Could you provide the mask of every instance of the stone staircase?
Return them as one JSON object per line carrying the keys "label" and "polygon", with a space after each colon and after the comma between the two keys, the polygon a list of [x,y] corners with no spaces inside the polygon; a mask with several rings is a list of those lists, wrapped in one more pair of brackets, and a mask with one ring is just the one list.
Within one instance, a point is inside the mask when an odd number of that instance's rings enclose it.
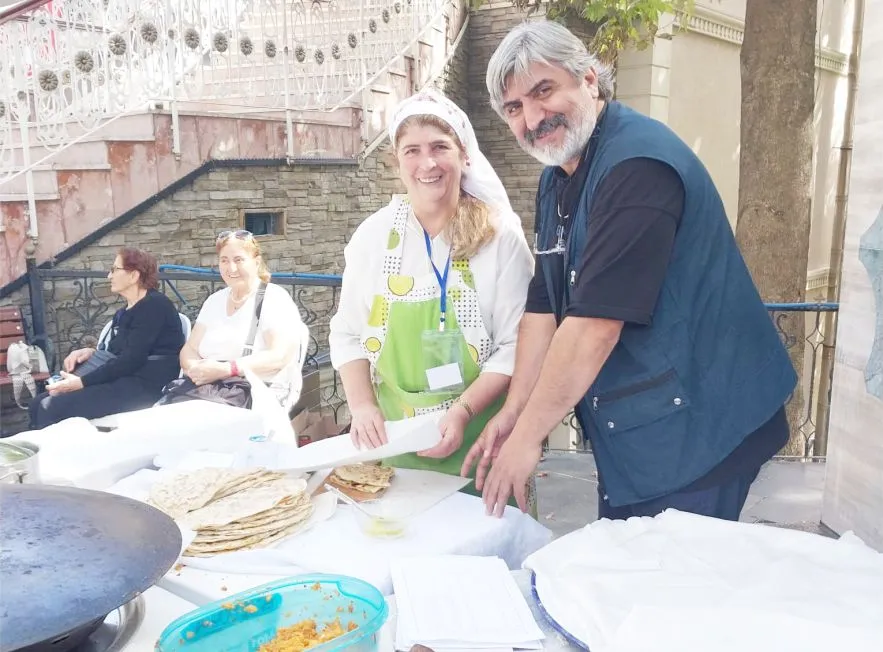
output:
{"label": "stone staircase", "polygon": [[[241,117],[192,113],[179,113],[180,152],[173,154],[170,113],[157,110],[123,117],[52,155],[46,163],[31,167],[32,189],[37,218],[37,233],[29,233],[28,211],[30,197],[26,175],[20,175],[0,184],[0,209],[5,247],[0,247],[0,287],[26,272],[25,248],[32,240],[36,240],[36,258],[38,262],[46,261],[109,221],[135,208],[209,159],[278,159],[287,156],[285,116],[274,115]],[[361,147],[359,110],[345,108],[310,120],[300,116],[295,122],[295,155],[336,159],[357,157]],[[32,160],[44,153],[45,148],[31,147]],[[15,163],[22,168],[20,148]]]}
{"label": "stone staircase", "polygon": [[[201,57],[184,62],[187,46],[144,54],[144,41],[157,41],[162,24],[145,19],[135,0],[58,0],[45,4],[33,3],[25,14],[0,13],[0,58],[18,56],[18,67],[0,67],[0,290],[26,273],[26,250],[34,243],[37,263],[47,262],[111,220],[149,205],[152,197],[211,159],[284,159],[292,166],[302,159],[355,160],[382,140],[389,110],[402,98],[435,80],[453,54],[467,23],[467,0],[332,0],[318,4],[307,0],[267,0],[259,6],[276,6],[270,17],[285,18],[303,33],[285,38],[265,25],[267,14],[255,15],[253,5],[231,1],[234,14],[226,31],[203,24],[201,44]],[[105,84],[113,65],[113,52],[97,56],[105,42],[112,51],[141,49],[141,59],[129,58],[120,69],[136,78],[145,79],[147,67],[173,78],[126,100],[105,91],[105,107],[88,104],[82,86]],[[322,5],[327,15],[312,14],[313,26],[322,24],[325,49],[307,42],[310,24],[301,10]],[[109,25],[113,11],[130,19],[118,30],[78,28],[74,20],[91,16],[98,25]],[[54,26],[52,56],[23,56],[24,44],[47,43],[46,22]],[[181,33],[185,44],[193,44],[195,29],[178,20],[179,31],[169,27],[169,40]],[[254,66],[249,58],[259,50],[274,54],[272,65]],[[172,0],[182,14],[212,0]],[[109,74],[98,78],[84,72],[89,61]],[[218,58],[238,44],[240,57]],[[366,52],[348,46],[355,40],[365,44]],[[284,86],[284,99],[272,95]],[[120,89],[135,92],[128,83]],[[63,98],[50,98],[61,90]]]}

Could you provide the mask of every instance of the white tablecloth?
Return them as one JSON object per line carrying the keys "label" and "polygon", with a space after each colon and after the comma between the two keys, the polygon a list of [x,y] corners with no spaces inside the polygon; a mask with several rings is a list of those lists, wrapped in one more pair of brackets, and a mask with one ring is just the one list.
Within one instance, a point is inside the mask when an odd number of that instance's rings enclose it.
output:
{"label": "white tablecloth", "polygon": [[32,442],[40,447],[39,463],[41,479],[46,483],[67,484],[92,489],[103,489],[123,478],[152,464],[154,457],[160,454],[175,454],[206,448],[221,452],[237,450],[253,435],[262,433],[262,419],[252,411],[203,401],[194,401],[152,408],[117,415],[119,427],[111,432],[100,432],[84,418],[72,418],[41,430],[20,433],[8,440]]}
{"label": "white tablecloth", "polygon": [[[198,561],[202,569],[223,570],[228,590],[239,591],[242,583],[236,580],[236,575],[259,576],[287,576],[307,572],[337,573],[357,577],[371,583],[387,595],[393,592],[389,564],[396,558],[409,555],[456,554],[501,557],[512,570],[519,568],[526,557],[551,541],[552,533],[532,518],[509,506],[501,519],[486,515],[483,502],[478,498],[458,492],[408,522],[405,537],[388,540],[372,538],[362,533],[351,507],[342,505],[329,520],[281,543],[268,555],[263,551],[253,551],[255,555],[238,554],[235,575],[223,566],[223,556]],[[205,573],[186,566],[180,571],[171,571],[160,584],[172,591],[177,584],[186,583],[191,602],[202,593],[208,602],[223,597],[216,572]],[[247,588],[256,585],[246,578]]]}
{"label": "white tablecloth", "polygon": [[524,565],[536,571],[538,591],[550,615],[594,652],[735,652],[826,651],[875,652],[883,651],[883,556],[849,535],[836,540],[813,534],[755,524],[731,522],[669,510],[654,518],[633,518],[626,521],[601,520],[560,538],[529,558]]}

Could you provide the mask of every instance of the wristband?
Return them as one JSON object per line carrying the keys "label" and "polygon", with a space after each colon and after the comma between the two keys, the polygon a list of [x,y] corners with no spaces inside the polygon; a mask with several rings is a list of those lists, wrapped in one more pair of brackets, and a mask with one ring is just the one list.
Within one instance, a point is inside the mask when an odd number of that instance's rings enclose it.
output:
{"label": "wristband", "polygon": [[240,371],[237,364],[235,360],[229,362],[231,371],[231,376],[240,376]]}

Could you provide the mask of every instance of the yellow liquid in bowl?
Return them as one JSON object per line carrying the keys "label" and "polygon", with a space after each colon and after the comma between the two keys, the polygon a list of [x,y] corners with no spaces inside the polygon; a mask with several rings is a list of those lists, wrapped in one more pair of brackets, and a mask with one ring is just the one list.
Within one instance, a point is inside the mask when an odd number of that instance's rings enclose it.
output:
{"label": "yellow liquid in bowl", "polygon": [[363,528],[364,532],[369,536],[380,538],[398,538],[404,534],[404,524],[395,520],[381,517],[374,517],[367,519]]}

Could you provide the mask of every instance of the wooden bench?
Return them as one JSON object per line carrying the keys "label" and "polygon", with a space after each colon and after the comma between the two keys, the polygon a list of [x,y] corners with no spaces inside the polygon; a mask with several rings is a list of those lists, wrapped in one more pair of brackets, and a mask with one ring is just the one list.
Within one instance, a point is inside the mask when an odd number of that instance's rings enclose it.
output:
{"label": "wooden bench", "polygon": [[[21,311],[14,307],[0,307],[0,387],[11,385],[12,381],[7,371],[7,348],[12,344],[26,339]],[[51,374],[36,372],[32,374],[35,381],[39,382],[47,380]]]}

